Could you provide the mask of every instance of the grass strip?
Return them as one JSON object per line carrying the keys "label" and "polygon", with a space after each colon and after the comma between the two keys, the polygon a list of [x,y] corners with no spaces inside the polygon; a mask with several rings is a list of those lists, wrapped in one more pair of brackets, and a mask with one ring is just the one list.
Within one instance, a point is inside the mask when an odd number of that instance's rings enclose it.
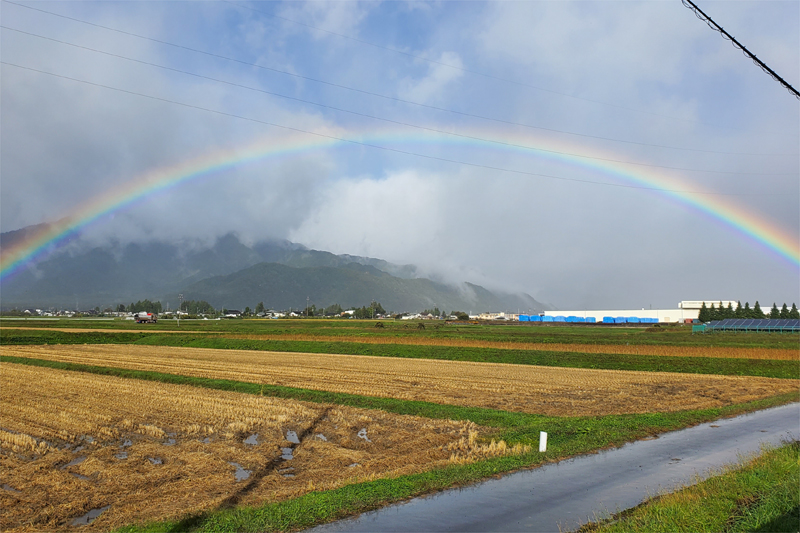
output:
{"label": "grass strip", "polygon": [[654,532],[691,531],[700,533],[769,531],[774,532],[800,531],[800,463],[797,458],[800,451],[800,441],[795,441],[779,448],[768,450],[763,454],[724,473],[677,492],[657,497],[601,523],[587,525],[580,529],[580,533]]}
{"label": "grass strip", "polygon": [[81,333],[3,330],[0,336],[0,342],[4,345],[59,344],[127,344],[222,349],[256,350],[301,353],[321,353],[499,363],[594,369],[686,373],[695,374],[768,377],[786,379],[800,379],[800,364],[796,361],[762,360],[727,358],[682,357],[621,354],[587,354],[576,352],[542,351],[394,344],[370,344],[350,342],[333,342],[230,339],[219,336],[180,334],[159,334],[139,332],[123,333]]}
{"label": "grass strip", "polygon": [[163,373],[122,369],[10,356],[0,356],[0,362],[20,364],[209,388],[323,403],[331,403],[425,417],[469,420],[495,429],[487,438],[503,439],[509,444],[521,443],[536,446],[540,430],[549,433],[548,452],[497,458],[466,465],[454,465],[419,474],[352,485],[331,491],[311,493],[296,499],[268,504],[261,507],[223,510],[174,522],[161,522],[144,526],[131,526],[120,531],[291,531],[373,509],[396,501],[477,481],[490,476],[619,445],[649,436],[724,417],[783,404],[798,399],[795,393],[734,406],[696,411],[566,418],[391,399],[206,378],[199,378]]}

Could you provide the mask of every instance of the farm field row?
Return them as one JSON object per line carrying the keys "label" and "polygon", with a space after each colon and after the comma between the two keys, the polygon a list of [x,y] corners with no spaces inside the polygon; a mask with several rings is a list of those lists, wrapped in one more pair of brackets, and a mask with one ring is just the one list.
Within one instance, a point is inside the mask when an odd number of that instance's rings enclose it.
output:
{"label": "farm field row", "polygon": [[[153,332],[216,333],[250,335],[309,335],[318,339],[350,337],[384,339],[388,343],[401,339],[419,340],[424,339],[466,341],[483,341],[516,344],[550,344],[554,343],[584,345],[607,344],[621,346],[721,346],[746,348],[795,349],[797,345],[797,334],[726,333],[692,335],[690,326],[675,326],[646,328],[640,327],[621,328],[615,327],[541,326],[487,324],[466,324],[438,322],[418,322],[386,320],[379,322],[383,327],[375,327],[378,322],[367,320],[324,320],[318,319],[274,320],[256,319],[234,320],[197,320],[181,321],[179,329],[173,320],[161,321],[157,324],[137,325],[131,321],[117,320],[96,321],[67,319],[48,321],[24,320],[16,321],[0,319],[0,329],[21,327],[57,330],[140,332]],[[420,324],[425,325],[425,330],[417,329]]]}
{"label": "farm field row", "polygon": [[[415,346],[433,346],[459,348],[479,348],[509,350],[551,351],[594,354],[615,354],[646,355],[676,357],[700,357],[800,361],[800,350],[787,348],[771,348],[720,346],[703,346],[635,344],[591,344],[552,342],[514,342],[499,340],[484,340],[449,338],[417,337],[397,337],[350,335],[323,335],[303,333],[265,334],[241,334],[236,332],[192,330],[191,333],[211,334],[229,339],[277,341],[322,342],[341,342],[377,345],[384,344]],[[8,332],[19,331],[54,331],[70,333],[129,333],[135,330],[127,329],[54,328],[20,327],[3,326],[0,330]],[[136,331],[153,334],[187,334],[188,331],[147,329],[146,327]]]}
{"label": "farm field row", "polygon": [[477,442],[481,428],[468,421],[435,420],[333,405],[316,404],[237,393],[4,363],[0,381],[3,392],[0,402],[0,460],[3,488],[0,492],[0,527],[1,531],[68,530],[75,520],[92,509],[108,509],[87,529],[100,531],[143,521],[170,519],[236,504],[255,505],[294,498],[314,490],[325,490],[372,479],[424,471],[444,465],[527,451]]}
{"label": "farm field row", "polygon": [[1,353],[5,355],[208,378],[213,378],[343,393],[556,416],[597,416],[628,413],[663,412],[712,408],[752,401],[798,390],[799,380],[750,377],[602,370],[401,358],[316,354],[125,345],[55,345],[51,346],[3,346]]}
{"label": "farm field row", "polygon": [[542,343],[474,340],[446,338],[442,339],[432,338],[404,338],[388,339],[380,337],[348,336],[329,336],[298,334],[272,335],[256,335],[222,334],[224,338],[255,340],[281,340],[331,342],[347,342],[371,344],[384,344],[389,343],[407,345],[484,348],[510,350],[552,351],[594,354],[625,354],[682,357],[698,357],[731,358],[800,361],[800,350],[795,349],[734,347],[722,346],[692,346],[646,345],[588,344],[544,342]]}

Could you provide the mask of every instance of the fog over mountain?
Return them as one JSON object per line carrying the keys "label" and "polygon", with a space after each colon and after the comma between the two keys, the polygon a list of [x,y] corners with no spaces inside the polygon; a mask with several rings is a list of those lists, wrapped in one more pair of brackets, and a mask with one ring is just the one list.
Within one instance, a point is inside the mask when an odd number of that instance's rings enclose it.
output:
{"label": "fog over mountain", "polygon": [[[142,300],[161,301],[165,308],[177,309],[180,293],[187,300],[205,300],[218,309],[253,308],[261,301],[268,308],[280,310],[305,308],[307,302],[320,308],[338,304],[344,308],[360,307],[378,300],[386,310],[396,313],[417,312],[436,307],[447,311],[484,312],[488,311],[519,312],[539,312],[547,307],[528,295],[491,292],[480,286],[468,283],[447,284],[420,277],[413,265],[395,265],[379,259],[345,255],[313,250],[288,241],[261,242],[250,246],[244,244],[232,233],[215,240],[212,246],[181,246],[155,242],[144,244],[133,243],[98,246],[78,239],[35,267],[4,280],[2,307],[7,308],[52,307],[85,310],[95,307],[116,309],[118,305]],[[25,231],[0,234],[0,247],[13,246],[15,241],[25,237]]]}
{"label": "fog over mountain", "polygon": [[[672,307],[680,300],[794,301],[800,293],[800,111],[798,100],[678,2],[76,2],[2,3],[0,108],[0,229],[3,233],[72,216],[77,241],[2,278],[2,305],[24,296],[23,285],[75,305],[60,287],[89,290],[89,281],[112,293],[152,295],[257,265],[259,243],[287,241],[339,256],[369,257],[414,268],[392,272],[398,279],[421,278],[454,286],[468,281],[494,293],[524,294],[562,309]],[[796,88],[800,85],[800,2],[746,1],[708,3],[707,12]],[[208,254],[231,234],[255,256],[226,271],[224,255]],[[58,284],[45,283],[61,267]],[[81,272],[79,258],[95,266]]]}

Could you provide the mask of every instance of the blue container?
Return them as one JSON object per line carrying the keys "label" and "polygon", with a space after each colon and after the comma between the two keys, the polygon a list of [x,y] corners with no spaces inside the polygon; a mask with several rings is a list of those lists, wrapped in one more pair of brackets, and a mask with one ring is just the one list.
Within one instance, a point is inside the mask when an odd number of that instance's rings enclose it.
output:
{"label": "blue container", "polygon": [[554,322],[566,322],[566,317],[562,316],[558,316],[554,317]]}
{"label": "blue container", "polygon": [[526,322],[530,321],[530,317],[527,315],[519,315],[519,321],[522,322]]}
{"label": "blue container", "polygon": [[542,316],[542,322],[554,322],[554,318],[551,316]]}
{"label": "blue container", "polygon": [[534,322],[542,322],[542,316],[536,315],[532,315],[529,317],[529,321]]}
{"label": "blue container", "polygon": [[615,323],[615,319],[612,317],[603,317],[602,323],[611,324]]}
{"label": "blue container", "polygon": [[626,317],[618,317],[614,318],[614,322],[615,324],[624,323],[622,324],[626,323]]}
{"label": "blue container", "polygon": [[596,323],[596,318],[594,317],[586,317],[585,320],[586,323]]}
{"label": "blue container", "polygon": [[640,319],[637,317],[627,317],[626,322],[629,323],[640,323]]}

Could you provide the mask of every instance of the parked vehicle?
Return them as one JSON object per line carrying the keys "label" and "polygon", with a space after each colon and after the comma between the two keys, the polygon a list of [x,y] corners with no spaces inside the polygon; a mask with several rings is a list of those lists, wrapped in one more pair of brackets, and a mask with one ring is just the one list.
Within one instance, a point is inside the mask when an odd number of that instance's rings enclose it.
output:
{"label": "parked vehicle", "polygon": [[157,323],[157,317],[155,314],[146,312],[140,312],[135,314],[134,313],[134,318],[138,324],[145,323]]}

